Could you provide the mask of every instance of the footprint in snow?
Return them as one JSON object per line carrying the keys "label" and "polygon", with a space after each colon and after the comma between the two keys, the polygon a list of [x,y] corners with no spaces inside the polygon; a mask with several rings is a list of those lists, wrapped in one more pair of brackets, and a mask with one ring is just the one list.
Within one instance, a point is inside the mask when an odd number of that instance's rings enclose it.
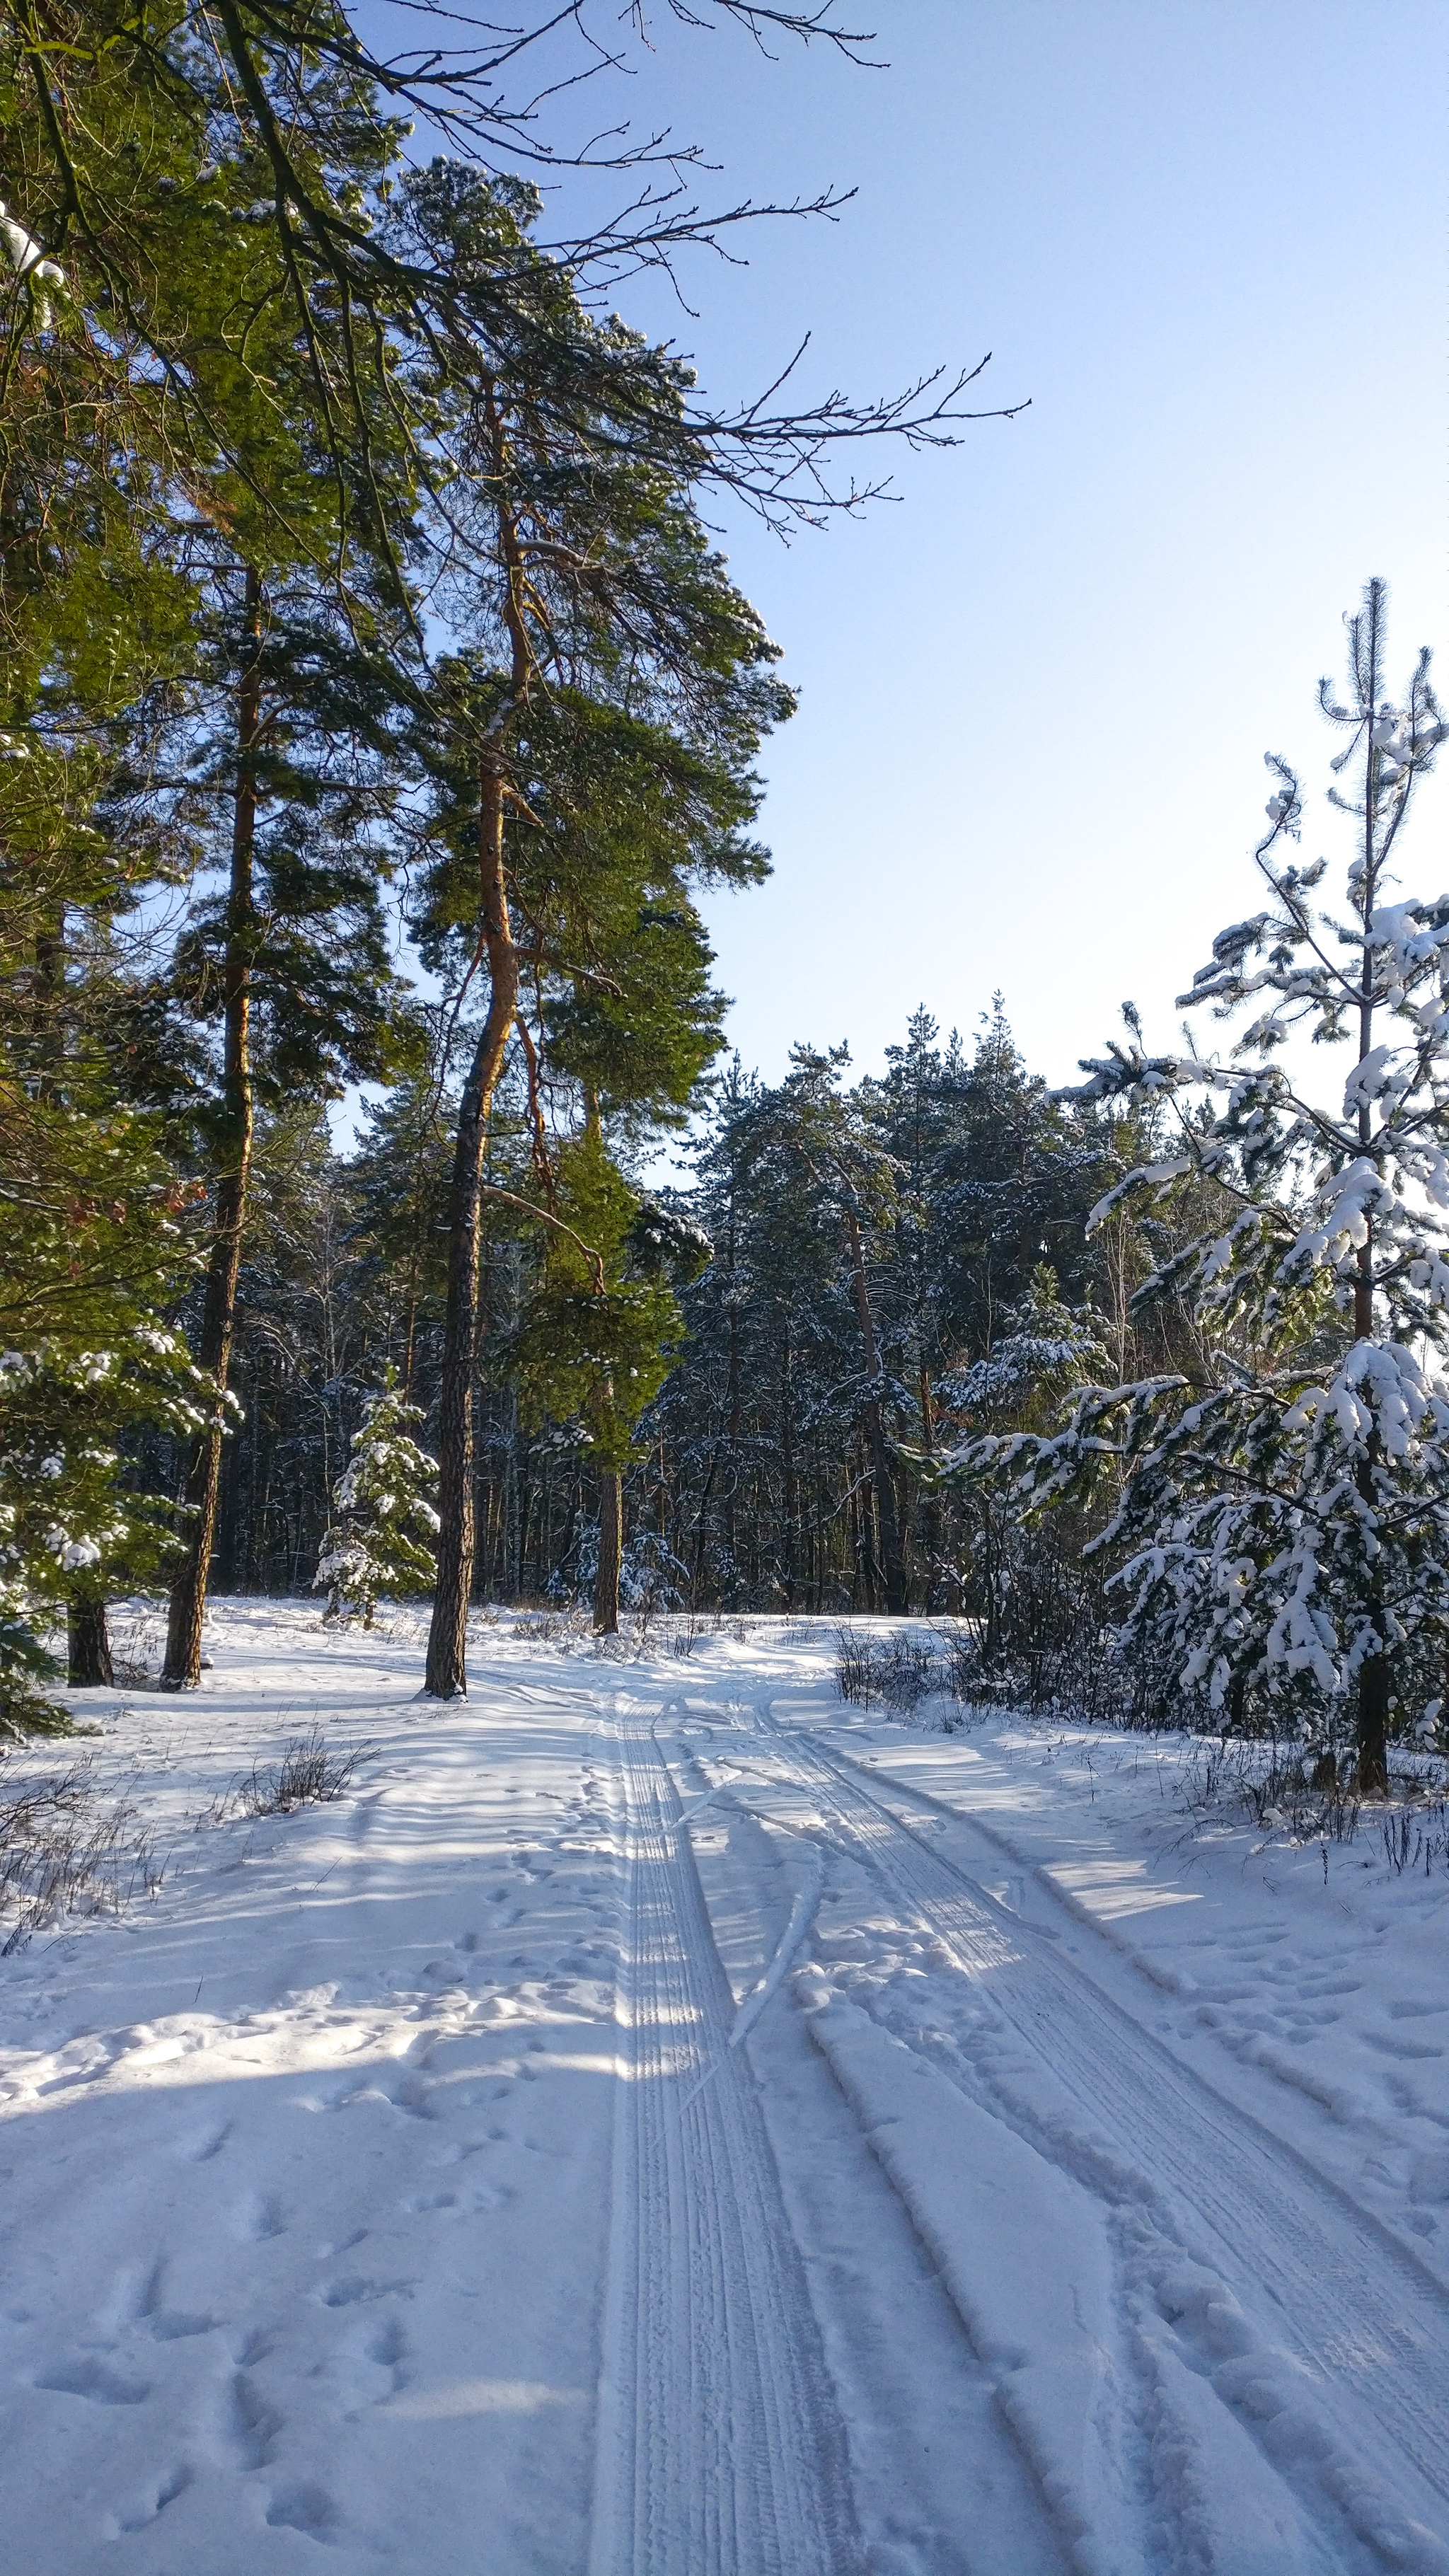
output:
{"label": "footprint in snow", "polygon": [[460,2141],[451,2142],[435,2161],[445,2167],[457,2166],[501,2143],[506,2142],[508,2132],[495,2126],[481,2137]]}
{"label": "footprint in snow", "polygon": [[233,2123],[228,2121],[218,2124],[212,2123],[199,2130],[193,2130],[178,2140],[176,2150],[180,2159],[199,2163],[211,2160],[221,2153],[232,2135]]}
{"label": "footprint in snow", "polygon": [[129,2321],[145,2328],[157,2341],[174,2341],[198,2337],[214,2330],[220,2322],[209,2312],[170,2311],[165,2304],[166,2259],[162,2257],[155,2262],[140,2294],[131,2305]]}
{"label": "footprint in snow", "polygon": [[334,2545],[339,2536],[340,2512],[333,2498],[316,2482],[305,2482],[275,2493],[266,2513],[266,2523],[273,2528],[292,2528],[317,2541]]}
{"label": "footprint in snow", "polygon": [[243,2470],[250,2471],[268,2466],[273,2456],[276,2440],[283,2428],[283,2418],[251,2385],[244,2371],[238,2371],[231,2382],[229,2418],[226,2429],[231,2446]]}
{"label": "footprint in snow", "polygon": [[395,2397],[407,2383],[408,2374],[404,2366],[408,2358],[410,2349],[407,2337],[399,2320],[387,2319],[368,2338],[366,2349],[367,2359],[391,2373],[391,2385],[387,2395]]}
{"label": "footprint in snow", "polygon": [[333,2310],[391,2296],[411,2296],[414,2284],[406,2281],[377,2282],[362,2276],[351,2276],[323,2286],[318,2295],[322,2304]]}
{"label": "footprint in snow", "polygon": [[175,2501],[192,2483],[192,2471],[183,2464],[157,2481],[151,2491],[148,2502],[131,2515],[114,2516],[115,2536],[120,2536],[142,2531],[155,2522],[168,2505]]}
{"label": "footprint in snow", "polygon": [[276,2194],[249,2194],[236,2211],[234,2222],[234,2233],[241,2242],[260,2243],[279,2237],[286,2232],[287,2224],[281,2201]]}
{"label": "footprint in snow", "polygon": [[334,2242],[328,2242],[318,2247],[316,2260],[323,2261],[334,2258],[354,2248],[365,2240],[369,2231],[365,2228],[358,2228],[349,2235]]}
{"label": "footprint in snow", "polygon": [[39,2389],[71,2395],[104,2405],[139,2405],[150,2396],[150,2383],[112,2371],[94,2359],[87,2358],[71,2364],[62,2365],[36,2378],[33,2384]]}
{"label": "footprint in snow", "polygon": [[209,2313],[163,2312],[155,2313],[149,2320],[150,2331],[157,2341],[175,2341],[195,2338],[216,2331],[221,2321]]}
{"label": "footprint in snow", "polygon": [[433,2086],[416,2079],[403,2078],[385,2093],[393,2107],[408,2116],[421,2120],[434,2121],[438,2115],[437,2107],[432,2098]]}

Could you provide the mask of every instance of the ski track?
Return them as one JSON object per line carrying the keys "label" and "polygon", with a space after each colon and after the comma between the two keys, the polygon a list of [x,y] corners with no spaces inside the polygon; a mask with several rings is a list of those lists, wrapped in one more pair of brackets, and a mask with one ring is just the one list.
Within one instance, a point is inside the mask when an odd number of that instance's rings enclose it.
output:
{"label": "ski track", "polygon": [[[976,2047],[953,2034],[956,2076],[1112,2209],[1127,2284],[1178,2332],[1190,2365],[1278,2457],[1275,2466],[1330,2525],[1334,2565],[1384,2564],[1436,2571],[1449,2568],[1449,2553],[1438,2539],[1449,2498],[1449,2327],[1441,2288],[1377,2224],[1287,2146],[1192,2075],[1070,1960],[1060,1956],[904,1821],[841,1759],[799,1728],[777,1726],[764,1703],[734,1714],[751,1745],[750,1787],[793,1789],[811,1804],[830,1849],[866,1869],[904,1925],[918,1924],[987,2006]],[[1245,2310],[1266,2324],[1267,2343],[1239,2328],[1213,2293],[1213,2273],[1231,2282]],[[901,2033],[941,2063],[940,2030]],[[897,1804],[916,1801],[927,1824],[931,1801],[892,1784]],[[1299,2385],[1284,2391],[1283,2347]],[[1191,2278],[1192,2261],[1210,2266],[1207,2280]]]}
{"label": "ski track", "polygon": [[676,1789],[643,1713],[617,1701],[614,1719],[625,1877],[611,2223],[599,2414],[598,2471],[590,2576],[849,2576],[859,2565],[844,2439],[749,2065],[729,2044],[734,2006],[714,1944]]}
{"label": "ski track", "polygon": [[[1449,2576],[1449,2308],[1443,2285],[1354,2191],[1361,2164],[1316,2165],[1337,2138],[1226,2070],[1209,2083],[1146,2026],[1160,1998],[1117,1940],[1078,1913],[1034,1923],[990,1823],[860,1760],[837,1741],[819,1677],[807,1695],[765,1672],[536,1663],[504,1634],[476,1717],[405,1714],[394,1758],[337,1810],[206,1844],[152,1918],[70,1933],[17,1964],[3,2114],[17,2229],[1,2325],[10,2537],[41,2576],[132,2564],[148,2576],[236,2576],[305,2563],[530,2576],[1153,2576]],[[1387,1989],[1391,2019],[1445,2009],[1427,1981]],[[205,1737],[194,1794],[234,1756]],[[234,1631],[264,1644],[270,1621],[235,1613]]]}

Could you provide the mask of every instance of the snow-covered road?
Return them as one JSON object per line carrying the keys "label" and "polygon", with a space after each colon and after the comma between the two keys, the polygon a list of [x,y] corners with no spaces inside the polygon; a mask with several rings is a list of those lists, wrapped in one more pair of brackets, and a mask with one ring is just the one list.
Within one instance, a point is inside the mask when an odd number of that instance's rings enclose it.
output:
{"label": "snow-covered road", "polygon": [[[1051,2576],[1449,2569],[1449,1875],[1395,1870],[1377,1841],[1291,1851],[1227,1819],[1191,1830],[1183,1802],[1194,1748],[1013,1724],[949,1736],[860,1718],[833,1695],[833,1632],[760,1620],[618,1660],[516,1620],[480,1628],[466,1709],[420,1704],[417,1623],[334,1639],[307,1607],[218,1604],[206,1687],[193,1701],[100,1699],[94,1781],[162,1818],[170,1866],[156,1901],[45,1934],[0,1964],[0,2495],[7,2562],[38,2575],[259,2576],[296,2567],[440,2576]],[[335,1744],[370,1747],[335,1805],[215,1822],[219,1797],[316,1720]]]}

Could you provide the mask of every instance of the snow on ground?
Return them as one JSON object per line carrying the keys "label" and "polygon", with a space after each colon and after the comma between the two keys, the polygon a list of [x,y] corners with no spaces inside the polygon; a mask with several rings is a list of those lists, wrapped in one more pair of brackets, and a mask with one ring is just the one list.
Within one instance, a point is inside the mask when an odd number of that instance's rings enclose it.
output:
{"label": "snow on ground", "polygon": [[[1160,2576],[1449,2568],[1449,1877],[1442,1852],[1396,1871],[1378,1830],[1302,1846],[1190,1801],[1202,1747],[992,1718],[950,1735],[844,1708],[833,1688],[833,1626],[751,1619],[603,1653],[563,1622],[479,1621],[466,1707],[421,1702],[422,1623],[400,1611],[374,1633],[324,1633],[314,1604],[217,1603],[201,1692],[84,1694],[98,1737],[0,1765],[0,1797],[86,1753],[96,1796],[132,1800],[166,1865],[158,1895],[42,1930],[0,1963],[0,2488],[8,2562],[34,2576],[262,2576],[289,2569],[429,2576]],[[336,1801],[248,1818],[231,1792],[314,1726],[357,1767]]]}

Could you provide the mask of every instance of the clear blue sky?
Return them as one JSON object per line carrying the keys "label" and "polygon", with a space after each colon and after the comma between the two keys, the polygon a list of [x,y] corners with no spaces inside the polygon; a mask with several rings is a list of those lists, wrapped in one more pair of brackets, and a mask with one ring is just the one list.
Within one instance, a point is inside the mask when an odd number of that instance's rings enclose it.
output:
{"label": "clear blue sky", "polygon": [[[1449,20],[1422,0],[875,0],[879,73],[787,46],[772,64],[736,34],[688,35],[655,15],[642,75],[612,92],[641,125],[667,122],[723,164],[720,193],[783,197],[833,181],[860,189],[839,223],[760,229],[745,268],[691,271],[695,322],[638,286],[619,295],[627,316],[690,347],[719,396],[754,391],[810,330],[802,390],[886,391],[925,365],[994,353],[985,398],[1033,403],[1023,419],[975,427],[951,455],[895,461],[900,502],[786,548],[747,526],[728,530],[731,563],[783,646],[802,712],[768,750],[771,886],[711,907],[733,1036],[747,1061],[777,1075],[793,1038],[850,1042],[859,1066],[874,1067],[917,1003],[969,1033],[998,986],[1030,1063],[1058,1081],[1107,1034],[1129,994],[1160,1041],[1215,929],[1255,905],[1248,853],[1260,830],[1270,745],[1305,768],[1317,832],[1328,739],[1312,698],[1318,673],[1342,668],[1340,617],[1372,571],[1393,585],[1392,664],[1444,639],[1449,578],[1449,357],[1445,151]],[[1449,775],[1424,793],[1409,872],[1448,882]]]}

